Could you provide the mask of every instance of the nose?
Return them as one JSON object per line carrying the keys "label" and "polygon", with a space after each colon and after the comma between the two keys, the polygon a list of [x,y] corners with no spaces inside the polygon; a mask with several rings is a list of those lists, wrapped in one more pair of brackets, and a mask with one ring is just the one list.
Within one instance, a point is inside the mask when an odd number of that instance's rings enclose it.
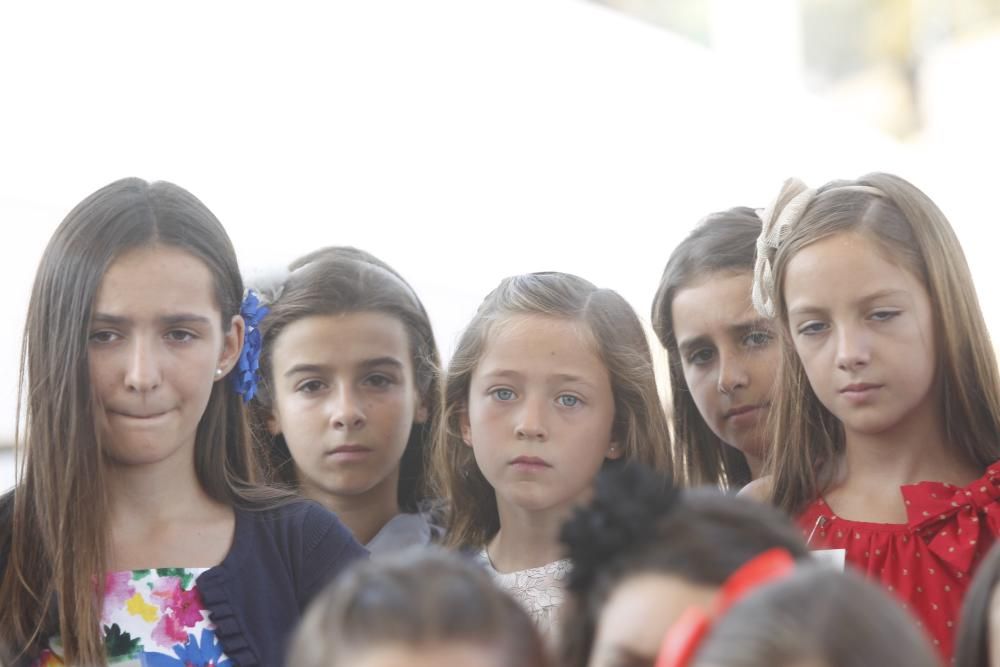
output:
{"label": "nose", "polygon": [[128,389],[132,391],[143,393],[154,390],[159,387],[162,381],[162,369],[155,344],[136,336],[133,340],[129,354],[128,364],[125,374],[125,382]]}
{"label": "nose", "polygon": [[547,441],[547,430],[545,426],[545,407],[540,399],[533,400],[524,400],[518,416],[515,432],[518,440],[534,440],[542,442]]}
{"label": "nose", "polygon": [[361,428],[367,423],[364,407],[357,393],[351,387],[342,387],[334,393],[331,417],[331,426],[337,430],[356,430]]}
{"label": "nose", "polygon": [[861,327],[843,325],[838,328],[837,343],[837,354],[836,363],[839,370],[852,371],[863,368],[871,362],[871,349],[868,338]]}
{"label": "nose", "polygon": [[747,387],[750,383],[750,378],[743,355],[736,352],[729,352],[719,351],[718,392],[728,395],[739,389]]}

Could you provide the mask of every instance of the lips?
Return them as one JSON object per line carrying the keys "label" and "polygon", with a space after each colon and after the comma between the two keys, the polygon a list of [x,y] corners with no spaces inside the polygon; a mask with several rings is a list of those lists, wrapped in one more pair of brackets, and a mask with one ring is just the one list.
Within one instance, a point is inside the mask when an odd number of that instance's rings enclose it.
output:
{"label": "lips", "polygon": [[151,420],[169,413],[169,410],[153,411],[141,411],[133,412],[118,410],[109,410],[108,412],[113,415],[130,419],[139,420]]}
{"label": "lips", "polygon": [[552,468],[551,464],[539,457],[531,456],[519,456],[512,460],[509,464],[515,467],[525,469],[531,469]]}
{"label": "lips", "polygon": [[327,456],[339,461],[348,461],[361,459],[366,457],[372,452],[372,448],[359,444],[345,444],[328,451]]}
{"label": "lips", "polygon": [[758,411],[765,405],[763,404],[756,404],[754,405],[746,405],[734,407],[723,413],[723,419],[725,420]]}
{"label": "lips", "polygon": [[871,383],[854,383],[840,389],[840,393],[845,394],[862,394],[882,387],[882,385]]}

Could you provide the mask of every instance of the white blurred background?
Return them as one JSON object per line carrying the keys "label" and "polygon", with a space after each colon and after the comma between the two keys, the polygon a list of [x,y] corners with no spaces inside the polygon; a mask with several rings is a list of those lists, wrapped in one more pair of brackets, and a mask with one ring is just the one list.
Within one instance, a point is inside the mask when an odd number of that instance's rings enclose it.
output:
{"label": "white blurred background", "polygon": [[622,293],[645,320],[666,256],[703,214],[735,205],[764,206],[789,174],[814,183],[885,169],[911,179],[945,209],[964,243],[991,328],[1000,329],[999,263],[994,259],[996,158],[1000,151],[1000,0],[670,0],[388,0],[311,2],[95,2],[4,3],[0,8],[0,220],[6,236],[0,247],[6,312],[0,319],[0,490],[14,484],[13,441],[20,333],[35,267],[50,234],[74,204],[101,185],[127,175],[174,181],[198,195],[227,225],[246,273],[267,270],[323,245],[355,244],[385,259],[411,281],[428,307],[445,357],[481,298],[506,274],[545,269],[571,271]]}

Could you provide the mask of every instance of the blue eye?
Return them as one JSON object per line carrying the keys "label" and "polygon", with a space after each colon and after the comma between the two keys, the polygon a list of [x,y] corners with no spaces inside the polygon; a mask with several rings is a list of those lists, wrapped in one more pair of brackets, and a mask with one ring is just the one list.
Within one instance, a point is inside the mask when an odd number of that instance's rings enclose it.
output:
{"label": "blue eye", "polygon": [[566,394],[558,396],[557,401],[564,407],[574,407],[581,403],[581,399],[577,396]]}
{"label": "blue eye", "polygon": [[811,321],[799,326],[797,330],[798,334],[809,336],[816,335],[825,331],[827,327],[826,323],[814,321]]}
{"label": "blue eye", "polygon": [[505,388],[500,388],[492,391],[491,394],[496,398],[501,401],[508,401],[513,400],[514,396],[515,396],[513,391],[509,389]]}
{"label": "blue eye", "polygon": [[891,310],[884,310],[880,311],[877,311],[871,314],[871,319],[878,321],[888,321],[894,318],[900,314],[900,311]]}

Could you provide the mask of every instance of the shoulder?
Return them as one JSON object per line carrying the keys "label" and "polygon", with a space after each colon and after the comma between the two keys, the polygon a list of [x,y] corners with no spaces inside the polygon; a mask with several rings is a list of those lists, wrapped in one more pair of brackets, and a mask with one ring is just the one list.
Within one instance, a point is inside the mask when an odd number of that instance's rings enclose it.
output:
{"label": "shoulder", "polygon": [[330,550],[354,552],[364,552],[351,533],[334,514],[316,502],[303,499],[294,499],[266,509],[250,510],[238,510],[249,525],[258,540],[275,540],[290,547],[296,548],[300,555],[306,556],[318,549],[329,555]]}
{"label": "shoulder", "polygon": [[741,489],[737,495],[741,497],[747,498],[763,503],[771,503],[773,487],[773,479],[770,475],[766,475],[757,479],[753,480]]}

